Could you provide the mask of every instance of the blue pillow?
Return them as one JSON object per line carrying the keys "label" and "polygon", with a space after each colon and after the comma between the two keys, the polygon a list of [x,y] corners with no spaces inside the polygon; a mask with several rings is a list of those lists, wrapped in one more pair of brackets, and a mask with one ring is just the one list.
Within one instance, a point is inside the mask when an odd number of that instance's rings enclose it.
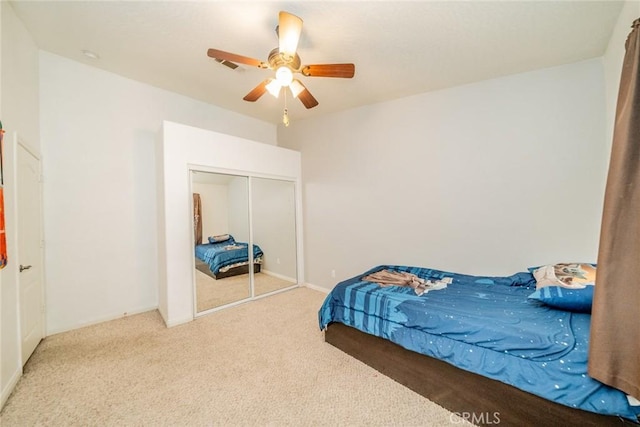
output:
{"label": "blue pillow", "polygon": [[591,312],[594,289],[594,285],[588,285],[582,289],[570,289],[558,286],[547,286],[538,289],[528,297],[542,302],[547,305],[555,308],[569,311],[584,312]]}

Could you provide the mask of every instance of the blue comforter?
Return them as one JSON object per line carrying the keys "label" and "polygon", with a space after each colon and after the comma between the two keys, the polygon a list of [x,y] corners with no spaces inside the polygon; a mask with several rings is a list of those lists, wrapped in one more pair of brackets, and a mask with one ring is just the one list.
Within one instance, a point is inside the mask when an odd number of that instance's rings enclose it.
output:
{"label": "blue comforter", "polygon": [[[424,268],[397,266],[379,266],[358,276],[338,284],[327,297],[319,312],[319,323],[322,330],[331,322],[340,322],[371,334],[387,339],[408,349],[443,360],[458,367],[511,385],[561,404],[593,412],[620,416],[634,420],[640,412],[640,407],[630,406],[624,393],[601,383],[587,376],[587,363],[590,315],[553,309],[527,298],[535,289],[535,280],[531,274],[523,272],[507,277],[485,277],[464,275]],[[363,276],[385,268],[412,273],[422,278],[434,280],[450,277],[454,280],[447,288],[428,292],[418,297],[410,287],[390,286],[386,287],[360,280]]]}
{"label": "blue comforter", "polygon": [[[196,245],[195,250],[196,257],[209,265],[210,269],[214,274],[218,274],[222,268],[243,262],[248,263],[248,243],[236,242],[232,245],[227,241],[225,242]],[[255,260],[263,256],[263,252],[258,245],[253,245],[253,256]],[[234,246],[239,246],[239,248],[229,249]]]}

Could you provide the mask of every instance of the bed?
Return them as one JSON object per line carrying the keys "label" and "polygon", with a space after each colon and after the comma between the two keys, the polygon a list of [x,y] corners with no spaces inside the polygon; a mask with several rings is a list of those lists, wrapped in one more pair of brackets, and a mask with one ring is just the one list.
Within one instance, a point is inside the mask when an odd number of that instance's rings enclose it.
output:
{"label": "bed", "polygon": [[[506,277],[480,277],[410,266],[378,266],[362,274],[340,283],[328,295],[319,311],[319,326],[325,333],[326,341],[444,407],[479,425],[501,424],[508,425],[637,425],[640,408],[622,392],[590,378],[586,370],[590,314],[557,309],[530,298],[536,289],[536,280],[531,272],[522,272]],[[405,286],[382,286],[362,278],[383,270],[412,274],[429,283],[448,283],[418,296],[413,288]]]}
{"label": "bed", "polygon": [[[218,242],[210,236],[208,244],[195,245],[196,268],[204,268],[209,271],[203,271],[215,279],[219,279],[249,273],[249,268],[248,243],[240,242],[236,242],[232,235],[224,240]],[[260,247],[254,244],[253,247],[253,267],[254,273],[260,272],[262,262],[264,254]]]}

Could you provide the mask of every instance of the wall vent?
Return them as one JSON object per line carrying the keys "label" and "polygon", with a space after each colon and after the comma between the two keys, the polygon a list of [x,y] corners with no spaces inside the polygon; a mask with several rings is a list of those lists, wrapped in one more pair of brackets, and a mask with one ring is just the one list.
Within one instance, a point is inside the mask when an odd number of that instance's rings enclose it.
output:
{"label": "wall vent", "polygon": [[223,65],[235,70],[237,67],[238,69],[238,65],[232,62],[222,59],[214,58],[215,60],[216,61]]}

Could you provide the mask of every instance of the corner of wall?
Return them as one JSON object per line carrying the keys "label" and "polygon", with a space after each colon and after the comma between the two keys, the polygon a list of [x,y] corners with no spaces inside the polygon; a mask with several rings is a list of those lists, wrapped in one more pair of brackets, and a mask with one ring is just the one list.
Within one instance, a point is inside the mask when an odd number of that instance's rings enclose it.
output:
{"label": "corner of wall", "polygon": [[167,296],[167,275],[165,259],[166,259],[166,229],[165,225],[166,221],[165,209],[164,162],[164,139],[166,122],[163,122],[160,131],[158,132],[156,144],[156,177],[157,207],[157,238],[158,252],[157,250],[158,264],[158,310],[167,326],[169,326],[169,318]]}

